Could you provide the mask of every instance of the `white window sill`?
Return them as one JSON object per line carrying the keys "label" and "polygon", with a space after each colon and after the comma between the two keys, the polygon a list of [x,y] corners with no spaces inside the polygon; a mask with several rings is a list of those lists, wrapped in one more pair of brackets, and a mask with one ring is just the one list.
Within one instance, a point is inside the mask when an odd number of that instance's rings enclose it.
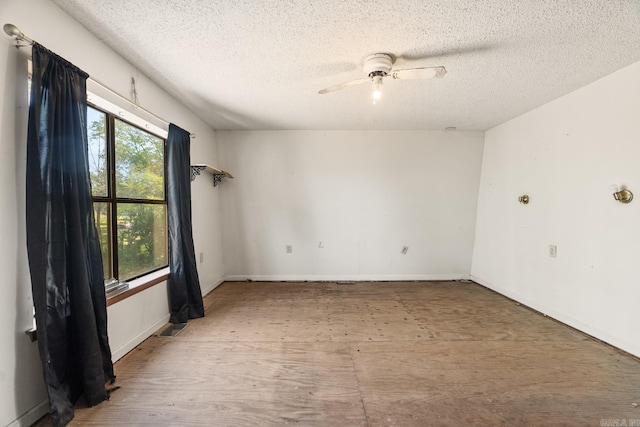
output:
{"label": "white window sill", "polygon": [[162,269],[132,280],[128,282],[128,287],[109,294],[107,296],[107,307],[129,297],[159,283],[166,281],[170,272],[169,266]]}
{"label": "white window sill", "polygon": [[[114,304],[133,295],[151,287],[156,284],[166,281],[170,272],[169,266],[160,270],[148,274],[128,282],[128,288],[117,291],[112,294],[107,295],[107,306]],[[34,326],[25,332],[32,342],[37,341],[37,331],[34,318]]]}

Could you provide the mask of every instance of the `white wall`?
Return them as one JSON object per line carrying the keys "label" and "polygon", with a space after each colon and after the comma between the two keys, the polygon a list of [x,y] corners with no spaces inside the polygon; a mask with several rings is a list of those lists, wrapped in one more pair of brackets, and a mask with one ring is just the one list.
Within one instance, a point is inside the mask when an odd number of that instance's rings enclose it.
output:
{"label": "white wall", "polygon": [[[225,275],[230,279],[250,278],[260,280],[303,279],[453,279],[469,277],[472,251],[477,197],[484,134],[479,132],[391,131],[216,131],[221,166],[236,175],[236,179],[228,180],[221,186]],[[293,245],[293,253],[286,254],[285,245]],[[404,245],[410,248],[406,256],[400,253]]]}
{"label": "white wall", "polygon": [[[0,37],[0,147],[0,265],[5,285],[0,303],[0,375],[0,426],[15,425],[28,425],[48,410],[36,344],[30,342],[24,331],[31,326],[31,290],[26,255],[24,198],[26,126],[26,53],[15,49],[7,37]],[[29,36],[88,72],[92,77],[122,94],[128,94],[131,76],[135,76],[141,106],[197,135],[192,142],[192,162],[217,164],[213,130],[144,76],[144,71],[135,69],[49,1],[35,0],[1,0],[0,5],[0,24],[13,23]],[[168,319],[166,284],[159,284],[109,308],[109,332],[113,352],[116,357],[122,356],[127,349],[144,339]],[[223,276],[218,193],[209,180],[200,178],[192,184],[195,252],[203,252],[204,263],[197,264],[204,293],[220,282]]]}
{"label": "white wall", "polygon": [[[640,63],[636,63],[574,92],[490,130],[486,134],[472,270],[474,280],[640,357],[640,340],[638,336],[638,303],[640,299],[640,284],[636,269],[640,254]],[[638,198],[627,206],[615,201],[608,187],[613,184],[626,184]],[[516,199],[526,192],[532,199],[528,206],[520,205]],[[548,257],[549,244],[557,244],[557,258]]]}

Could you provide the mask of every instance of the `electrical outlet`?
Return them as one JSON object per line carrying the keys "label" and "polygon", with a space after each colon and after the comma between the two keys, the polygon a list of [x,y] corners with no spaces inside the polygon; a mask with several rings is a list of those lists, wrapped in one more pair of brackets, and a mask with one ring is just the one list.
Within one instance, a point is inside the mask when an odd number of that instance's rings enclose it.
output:
{"label": "electrical outlet", "polygon": [[286,245],[286,253],[292,253],[292,245]]}
{"label": "electrical outlet", "polygon": [[549,245],[549,257],[554,257],[554,259],[557,255],[557,246],[555,245]]}
{"label": "electrical outlet", "polygon": [[199,262],[202,263],[203,263],[203,252],[200,252],[199,255]]}
{"label": "electrical outlet", "polygon": [[408,250],[409,250],[409,247],[407,246],[403,246],[401,253],[403,254],[407,254]]}

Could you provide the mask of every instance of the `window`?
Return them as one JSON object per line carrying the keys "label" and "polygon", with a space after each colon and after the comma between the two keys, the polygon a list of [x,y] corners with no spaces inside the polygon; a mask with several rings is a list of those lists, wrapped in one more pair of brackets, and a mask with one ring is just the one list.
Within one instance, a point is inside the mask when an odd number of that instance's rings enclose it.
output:
{"label": "window", "polygon": [[113,278],[124,281],[167,266],[168,262],[167,227],[167,207],[165,177],[165,140],[138,127],[124,121],[112,114],[89,106],[87,120],[88,149],[94,213],[102,251],[105,278]]}

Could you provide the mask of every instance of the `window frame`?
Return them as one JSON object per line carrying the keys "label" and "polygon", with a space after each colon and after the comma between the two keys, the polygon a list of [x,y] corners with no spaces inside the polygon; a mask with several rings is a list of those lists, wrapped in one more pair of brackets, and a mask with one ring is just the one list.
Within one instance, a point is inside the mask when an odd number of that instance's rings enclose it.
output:
{"label": "window frame", "polygon": [[[113,273],[111,277],[106,277],[109,273],[105,271],[105,285],[115,279],[119,283],[138,283],[135,288],[127,286],[123,289],[116,289],[113,293],[107,292],[109,303],[113,303],[145,289],[166,279],[168,275],[168,271],[163,274],[153,274],[169,268],[168,215],[167,184],[167,138],[141,126],[123,117],[123,114],[117,114],[88,100],[87,106],[103,114],[105,118],[105,129],[107,188],[107,196],[96,196],[92,194],[92,203],[107,203],[110,210],[108,219],[110,228],[108,245],[110,253],[101,255],[110,257],[110,266]],[[116,158],[115,154],[116,128],[116,120],[119,120],[125,124],[162,140],[163,170],[163,199],[146,199],[118,197],[116,189]],[[119,273],[118,250],[117,246],[118,238],[118,230],[117,226],[118,218],[117,212],[118,206],[124,204],[165,205],[166,226],[165,233],[166,264],[152,268],[129,277],[121,278]],[[149,281],[140,281],[146,276],[151,276]]]}

